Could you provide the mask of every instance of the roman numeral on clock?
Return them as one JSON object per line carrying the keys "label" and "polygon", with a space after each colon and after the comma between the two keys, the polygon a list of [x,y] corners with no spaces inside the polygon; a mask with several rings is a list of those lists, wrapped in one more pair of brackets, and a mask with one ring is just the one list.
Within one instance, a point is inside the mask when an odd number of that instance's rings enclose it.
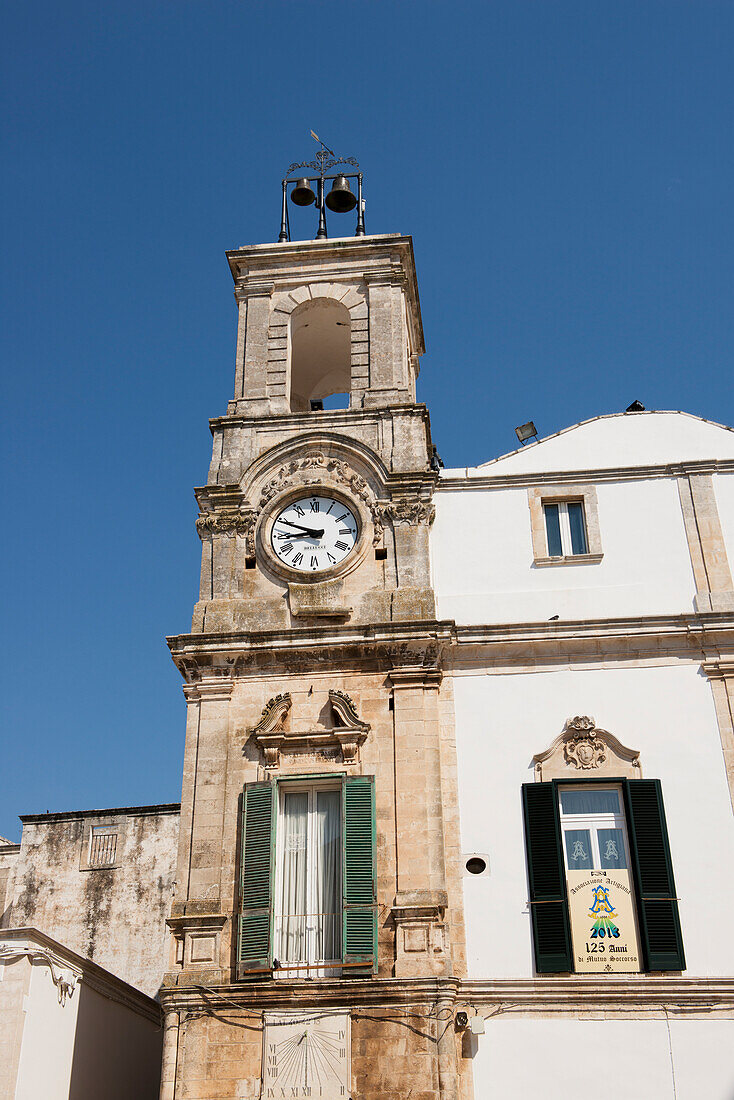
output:
{"label": "roman numeral on clock", "polygon": [[318,566],[318,560],[316,555],[311,555],[310,563],[312,569],[316,569]]}
{"label": "roman numeral on clock", "polygon": [[356,531],[350,528],[340,528],[339,530],[339,534],[346,535],[350,534],[354,534],[357,532]]}
{"label": "roman numeral on clock", "polygon": [[341,550],[347,550],[349,545],[339,540],[335,542],[335,547]]}
{"label": "roman numeral on clock", "polygon": [[293,560],[293,564],[296,565],[300,564],[300,563],[303,559],[303,554],[299,552],[294,556]]}

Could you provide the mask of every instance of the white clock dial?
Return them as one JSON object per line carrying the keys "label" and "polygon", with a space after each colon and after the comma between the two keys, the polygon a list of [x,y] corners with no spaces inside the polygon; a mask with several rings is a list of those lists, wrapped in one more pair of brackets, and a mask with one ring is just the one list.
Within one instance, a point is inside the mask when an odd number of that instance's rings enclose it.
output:
{"label": "white clock dial", "polygon": [[266,1013],[264,1017],[263,1048],[263,1100],[289,1100],[293,1098],[313,1100],[347,1100],[350,1095],[350,1018],[348,1014],[316,1013],[310,1015]]}
{"label": "white clock dial", "polygon": [[272,548],[279,560],[294,569],[306,573],[316,573],[327,570],[341,563],[355,546],[358,538],[358,522],[350,508],[334,497],[309,494],[290,503],[279,513],[272,526],[271,537]]}

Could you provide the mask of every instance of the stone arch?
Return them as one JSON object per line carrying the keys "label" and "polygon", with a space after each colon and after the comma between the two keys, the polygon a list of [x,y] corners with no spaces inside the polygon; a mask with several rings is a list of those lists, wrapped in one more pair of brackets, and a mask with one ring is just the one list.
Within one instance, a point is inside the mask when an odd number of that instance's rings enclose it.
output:
{"label": "stone arch", "polygon": [[[368,307],[365,296],[352,287],[331,283],[309,283],[277,296],[272,300],[268,338],[268,388],[274,394],[284,392],[292,412],[308,411],[310,398],[320,398],[343,390],[349,392],[351,407],[361,407],[363,394],[369,385]],[[321,358],[322,368],[318,369],[316,351],[321,340],[325,355]]]}

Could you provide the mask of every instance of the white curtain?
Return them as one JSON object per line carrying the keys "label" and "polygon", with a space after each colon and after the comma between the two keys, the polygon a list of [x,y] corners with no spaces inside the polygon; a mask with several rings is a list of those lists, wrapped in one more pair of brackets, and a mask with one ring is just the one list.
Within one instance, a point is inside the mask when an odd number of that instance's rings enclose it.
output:
{"label": "white curtain", "polygon": [[314,952],[316,961],[329,961],[341,958],[341,922],[342,918],[341,859],[342,852],[341,835],[341,796],[339,791],[316,791],[315,842],[314,846],[315,904],[316,919]]}
{"label": "white curtain", "polygon": [[279,924],[276,930],[276,955],[282,965],[305,962],[307,958],[306,932],[308,908],[307,903],[307,850],[308,792],[285,793],[283,800],[283,810],[280,824],[283,829],[283,869]]}

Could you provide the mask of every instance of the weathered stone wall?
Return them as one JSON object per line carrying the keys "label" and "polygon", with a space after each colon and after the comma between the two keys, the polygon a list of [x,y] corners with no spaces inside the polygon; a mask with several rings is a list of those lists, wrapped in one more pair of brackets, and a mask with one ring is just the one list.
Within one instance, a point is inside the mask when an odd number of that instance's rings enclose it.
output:
{"label": "weathered stone wall", "polygon": [[[351,1012],[351,1095],[366,1100],[436,1100],[446,1094],[442,1071],[441,1047],[451,1046],[460,1060],[461,1037],[455,1031],[452,1013],[425,1001],[408,1006],[392,1004],[353,1006]],[[185,1082],[185,1095],[192,1100],[230,1100],[234,1096],[250,1100],[261,1097],[262,1015],[257,1009],[238,1008],[231,1000],[228,1004],[212,995],[205,1009],[183,1014],[177,1062],[178,1082]],[[164,1072],[162,1097],[172,1095],[172,1065],[168,1073]],[[283,1095],[302,1095],[302,1090],[289,1087]],[[457,1098],[467,1095],[460,1084]]]}
{"label": "weathered stone wall", "polygon": [[12,843],[4,838],[0,838],[0,928],[8,927],[7,912],[10,902],[8,891],[12,878],[14,869],[17,864],[20,852],[20,846]]}
{"label": "weathered stone wall", "polygon": [[[8,888],[4,927],[35,927],[151,996],[157,995],[165,965],[167,935],[165,925],[174,884],[179,820],[178,805],[161,806],[23,817],[22,843]],[[111,826],[116,832],[115,858],[110,866],[90,866],[90,831],[97,825]]]}

